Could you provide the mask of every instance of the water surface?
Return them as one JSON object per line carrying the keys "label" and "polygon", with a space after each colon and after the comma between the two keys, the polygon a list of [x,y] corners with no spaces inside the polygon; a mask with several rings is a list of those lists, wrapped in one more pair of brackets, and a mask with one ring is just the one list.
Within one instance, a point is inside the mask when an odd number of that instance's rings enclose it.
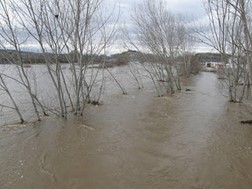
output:
{"label": "water surface", "polygon": [[[248,119],[252,116],[250,107],[244,104],[234,104],[227,102],[227,98],[223,96],[225,92],[213,73],[202,73],[185,81],[183,90],[172,96],[156,97],[152,88],[147,86],[142,90],[132,90],[129,95],[113,94],[106,97],[103,106],[91,106],[87,108],[84,119],[71,118],[67,120],[46,118],[41,122],[32,124],[7,126],[1,127],[0,136],[0,188],[7,189],[26,189],[30,188],[43,189],[81,189],[85,188],[100,189],[116,189],[120,188],[131,189],[151,189],[155,188],[164,189],[170,188],[179,189],[213,189],[220,188],[235,189],[239,188],[246,189],[252,188],[252,127],[248,125],[241,125],[240,120]],[[185,91],[186,87],[192,91]]]}

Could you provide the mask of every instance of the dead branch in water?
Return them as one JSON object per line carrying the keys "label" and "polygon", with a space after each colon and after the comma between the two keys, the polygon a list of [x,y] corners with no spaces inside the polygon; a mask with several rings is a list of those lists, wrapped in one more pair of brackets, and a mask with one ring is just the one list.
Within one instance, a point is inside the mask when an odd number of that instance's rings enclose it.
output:
{"label": "dead branch in water", "polygon": [[243,124],[252,124],[252,120],[244,120],[239,123]]}

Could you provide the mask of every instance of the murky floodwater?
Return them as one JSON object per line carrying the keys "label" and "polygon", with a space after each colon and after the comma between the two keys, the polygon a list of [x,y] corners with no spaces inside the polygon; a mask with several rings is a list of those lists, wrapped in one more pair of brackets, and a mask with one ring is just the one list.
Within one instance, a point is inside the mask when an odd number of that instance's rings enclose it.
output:
{"label": "murky floodwater", "polygon": [[217,81],[215,73],[202,73],[184,82],[185,88],[190,88],[192,91],[182,91],[171,97],[155,98],[155,93],[148,87],[125,96],[114,94],[107,98],[104,105],[98,107],[92,106],[87,109],[84,120],[74,118],[67,120],[48,118],[39,123],[22,126],[6,126],[1,128],[0,135],[0,188],[7,189],[112,189],[165,189],[169,188],[202,189],[215,189],[220,188],[235,189],[239,188],[246,189],[252,188],[252,126],[240,124],[240,120],[251,118],[251,110],[247,105],[228,103],[221,85]]}

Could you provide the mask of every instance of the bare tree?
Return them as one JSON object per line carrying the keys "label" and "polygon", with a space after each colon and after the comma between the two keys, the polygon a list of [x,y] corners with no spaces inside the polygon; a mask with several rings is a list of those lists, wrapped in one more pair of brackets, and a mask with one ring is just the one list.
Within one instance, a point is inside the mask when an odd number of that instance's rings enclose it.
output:
{"label": "bare tree", "polygon": [[[28,75],[24,67],[24,63],[22,59],[21,48],[21,47],[28,39],[28,37],[24,31],[23,33],[23,29],[20,29],[18,24],[10,17],[14,16],[11,14],[12,10],[12,4],[11,2],[7,2],[4,0],[0,2],[0,6],[2,11],[0,15],[1,19],[3,23],[1,27],[0,37],[4,40],[4,44],[7,45],[14,50],[12,54],[13,54],[13,57],[11,57],[5,56],[9,63],[14,64],[16,67],[18,75],[18,78],[12,78],[14,79],[18,79],[20,84],[24,86],[26,89],[29,95],[37,117],[37,120],[41,120],[38,108],[39,105],[42,110],[45,116],[46,114],[44,108],[40,102],[32,89],[31,83]],[[3,42],[0,46],[4,47]],[[21,32],[24,36],[20,35]]]}
{"label": "bare tree", "polygon": [[251,60],[250,62],[251,55],[250,51],[251,45],[251,41],[249,36],[251,36],[251,26],[249,26],[248,18],[252,18],[248,10],[252,7],[248,6],[245,10],[245,4],[249,6],[250,1],[215,0],[211,1],[205,1],[205,7],[208,14],[210,29],[202,32],[198,32],[200,35],[203,42],[211,46],[217,50],[221,54],[223,63],[229,60],[229,64],[227,64],[225,71],[227,79],[225,83],[228,88],[230,101],[237,102],[241,102],[243,98],[246,84],[248,84],[251,71]]}
{"label": "bare tree", "polygon": [[13,107],[5,104],[0,104],[0,107],[5,108],[7,108],[15,110],[18,115],[21,124],[24,123],[24,119],[18,106],[15,100],[8,87],[4,79],[3,78],[3,77],[0,73],[0,91],[2,91],[7,94],[11,101],[13,105]]}
{"label": "bare tree", "polygon": [[136,27],[136,34],[138,38],[138,45],[134,45],[139,47],[139,49],[144,48],[146,52],[150,52],[156,56],[157,63],[149,65],[149,72],[159,94],[160,90],[158,86],[161,86],[159,82],[161,81],[165,83],[165,87],[167,91],[172,94],[175,93],[176,89],[180,90],[181,89],[178,66],[177,61],[178,56],[182,55],[183,50],[185,54],[186,49],[185,47],[189,38],[185,37],[189,34],[185,25],[182,18],[173,14],[167,10],[164,2],[160,0],[161,1],[153,1],[147,0],[143,2],[145,3],[139,5],[136,9],[132,18],[134,23]]}
{"label": "bare tree", "polygon": [[[46,110],[51,111],[61,117],[67,118],[70,106],[75,114],[82,115],[86,104],[91,100],[93,92],[97,88],[93,87],[98,83],[100,72],[104,73],[104,69],[93,69],[92,65],[97,64],[97,56],[103,53],[107,53],[106,49],[115,38],[116,29],[115,24],[109,24],[111,19],[114,19],[112,11],[109,15],[101,16],[103,0],[78,0],[74,1],[68,0],[64,1],[58,0],[22,0],[18,1],[12,0],[8,1],[4,0],[1,3],[1,11],[0,15],[4,23],[1,26],[1,46],[6,49],[10,47],[14,50],[15,58],[11,56],[7,58],[9,63],[16,65],[19,74],[19,78],[14,78],[15,82],[25,87],[29,95],[36,114],[40,121],[40,110],[45,114]],[[44,104],[42,104],[36,94],[36,90],[32,84],[31,78],[25,68],[22,53],[22,49],[31,43],[35,44],[42,54],[49,78],[48,87],[52,96],[56,97],[54,101],[57,102],[56,107],[51,107],[50,101],[46,100]],[[65,71],[60,60],[63,54],[65,54],[65,59],[70,67],[71,74]],[[103,86],[104,78],[102,81],[101,87]]]}

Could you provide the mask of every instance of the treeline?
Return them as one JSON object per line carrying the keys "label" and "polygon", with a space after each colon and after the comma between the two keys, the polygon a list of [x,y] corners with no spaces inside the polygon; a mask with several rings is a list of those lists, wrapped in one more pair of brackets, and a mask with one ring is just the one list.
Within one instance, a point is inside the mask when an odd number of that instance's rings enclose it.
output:
{"label": "treeline", "polygon": [[[10,64],[15,63],[15,64],[19,61],[23,64],[43,64],[47,63],[48,59],[51,63],[57,62],[62,63],[69,63],[69,61],[73,62],[77,62],[78,60],[77,55],[78,57],[77,53],[72,52],[68,53],[63,53],[56,56],[55,55],[54,53],[40,53],[20,51],[10,50],[0,50],[0,64]],[[92,55],[84,54],[81,62],[86,63],[90,64],[91,61],[92,63],[93,64],[99,64],[104,63],[107,67],[124,65],[128,63],[130,58],[130,53],[129,52],[125,52],[118,54],[114,54],[110,56],[103,55],[99,55],[91,54]]]}
{"label": "treeline", "polygon": [[[45,56],[50,62],[69,63],[69,59],[72,62],[77,62],[77,53],[73,52],[67,53],[63,53],[56,56],[54,53],[41,53],[29,52],[21,51],[23,52],[18,52],[14,50],[0,50],[0,64],[8,64],[17,63],[21,57],[22,64],[45,64],[46,62]],[[129,50],[124,52],[116,54],[113,54],[109,56],[103,55],[94,55],[96,54],[88,55],[83,55],[82,63],[92,62],[92,64],[99,64],[99,67],[110,67],[126,65],[131,61],[137,61],[141,63],[145,63],[147,59],[149,63],[162,63],[163,59],[159,56],[149,53],[144,53],[133,50]],[[198,64],[207,60],[220,61],[220,54],[216,53],[199,53],[197,54],[190,54],[182,56],[179,56],[175,58],[169,60],[177,63],[183,62],[185,58],[191,56],[190,61],[192,70],[190,71],[193,73],[197,73],[199,70]]]}

